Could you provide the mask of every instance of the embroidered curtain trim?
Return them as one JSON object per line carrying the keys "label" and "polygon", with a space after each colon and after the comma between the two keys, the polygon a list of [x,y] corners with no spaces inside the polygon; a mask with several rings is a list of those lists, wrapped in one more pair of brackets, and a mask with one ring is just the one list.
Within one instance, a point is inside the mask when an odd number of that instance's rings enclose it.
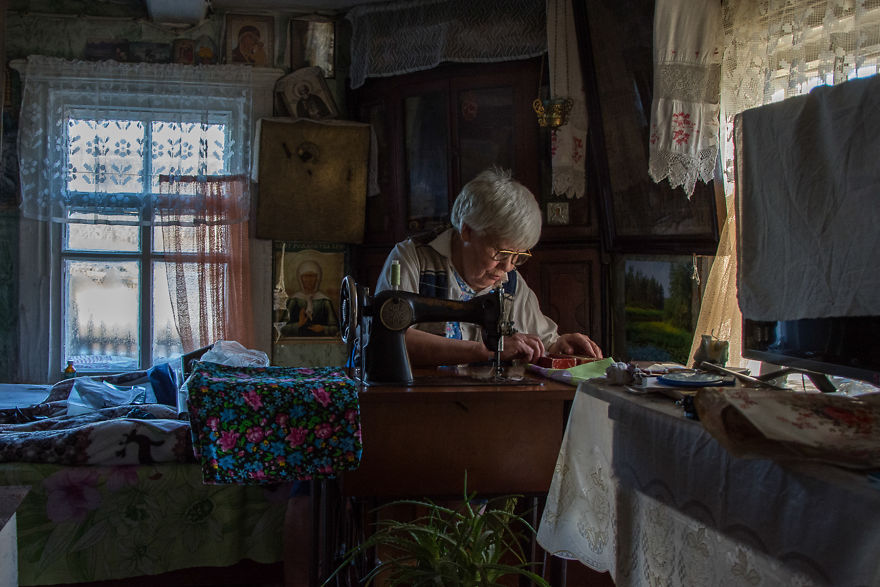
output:
{"label": "embroidered curtain trim", "polygon": [[442,62],[496,62],[529,58],[543,54],[546,49],[545,9],[543,0],[417,0],[363,5],[352,8],[346,15],[352,26],[350,79],[352,88],[359,88],[368,77],[385,77],[434,68]]}
{"label": "embroidered curtain trim", "polygon": [[721,60],[721,8],[718,2],[693,3],[688,0],[659,0],[656,4],[654,26],[654,92],[652,102],[649,159],[649,174],[656,183],[668,178],[671,187],[682,187],[689,198],[692,194],[697,180],[708,182],[713,179],[718,147],[719,113],[719,87]]}
{"label": "embroidered curtain trim", "polygon": [[[135,224],[157,224],[159,175],[248,175],[252,137],[252,68],[244,66],[191,66],[163,64],[71,61],[33,55],[19,68],[24,78],[19,137],[19,159],[23,217],[64,222]],[[160,203],[187,211],[200,209],[199,190],[191,189],[174,198]],[[226,223],[247,220],[249,191],[234,192],[241,201],[227,208],[243,213],[225,218]]]}

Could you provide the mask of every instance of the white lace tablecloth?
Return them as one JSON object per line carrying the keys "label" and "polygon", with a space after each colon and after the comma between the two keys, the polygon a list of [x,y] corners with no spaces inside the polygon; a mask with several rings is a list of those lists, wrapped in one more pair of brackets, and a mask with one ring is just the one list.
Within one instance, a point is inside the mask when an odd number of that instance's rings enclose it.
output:
{"label": "white lace tablecloth", "polygon": [[684,418],[681,409],[665,396],[632,396],[619,387],[582,383],[575,398],[538,533],[538,541],[544,549],[558,557],[577,560],[600,572],[608,571],[618,587],[630,585],[744,585],[880,585],[880,487],[873,486],[867,477],[831,467],[783,467],[771,460],[733,458],[698,422]]}

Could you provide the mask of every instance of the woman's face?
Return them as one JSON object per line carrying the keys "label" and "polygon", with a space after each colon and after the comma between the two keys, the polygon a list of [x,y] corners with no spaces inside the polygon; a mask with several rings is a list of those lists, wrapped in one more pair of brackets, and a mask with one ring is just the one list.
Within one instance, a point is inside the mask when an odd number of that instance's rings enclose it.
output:
{"label": "woman's face", "polygon": [[318,278],[317,273],[311,272],[305,272],[300,277],[300,281],[302,286],[305,293],[312,293],[316,290],[317,282]]}
{"label": "woman's face", "polygon": [[480,291],[502,281],[507,273],[515,268],[512,260],[496,261],[492,258],[500,249],[515,250],[511,242],[506,242],[491,236],[477,233],[466,224],[462,228],[461,237],[462,243],[461,266],[456,265],[456,269],[461,277],[476,291]]}

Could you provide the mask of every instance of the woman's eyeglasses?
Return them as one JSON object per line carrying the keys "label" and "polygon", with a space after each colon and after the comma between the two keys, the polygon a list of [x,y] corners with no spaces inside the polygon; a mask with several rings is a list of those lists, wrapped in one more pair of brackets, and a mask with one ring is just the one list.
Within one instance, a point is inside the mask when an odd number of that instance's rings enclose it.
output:
{"label": "woman's eyeglasses", "polygon": [[518,267],[524,264],[532,255],[529,249],[523,252],[500,249],[496,249],[496,252],[493,254],[492,259],[497,262],[504,263],[511,262],[514,266]]}

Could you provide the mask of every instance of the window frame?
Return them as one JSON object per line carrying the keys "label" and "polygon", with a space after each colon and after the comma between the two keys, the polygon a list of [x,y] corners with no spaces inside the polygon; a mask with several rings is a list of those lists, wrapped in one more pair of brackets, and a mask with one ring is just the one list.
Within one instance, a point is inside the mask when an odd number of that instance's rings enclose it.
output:
{"label": "window frame", "polygon": [[[65,108],[64,120],[100,121],[121,120],[139,122],[144,125],[143,174],[140,192],[125,195],[140,199],[142,203],[138,210],[138,249],[131,251],[68,248],[70,223],[54,223],[53,230],[58,230],[52,252],[53,263],[56,267],[52,287],[56,310],[52,316],[51,356],[59,357],[58,374],[62,375],[67,362],[73,355],[67,347],[67,311],[70,307],[65,266],[68,261],[135,261],[138,265],[137,358],[137,369],[147,369],[154,361],[155,277],[154,264],[167,262],[168,254],[155,248],[154,230],[161,230],[161,226],[154,223],[157,207],[166,202],[168,197],[187,197],[179,195],[170,196],[160,193],[153,184],[154,171],[153,128],[154,123],[220,125],[224,135],[223,153],[220,157],[221,169],[225,168],[234,131],[228,112],[210,111],[206,119],[200,111],[176,111],[165,116],[162,111],[150,112],[140,109],[112,108],[100,109],[71,106]],[[77,366],[78,372],[94,375],[108,374],[119,370],[97,369]],[[199,262],[194,253],[181,253],[179,263]],[[228,266],[229,242],[221,250],[214,252]],[[86,206],[67,207],[70,212],[95,213]],[[68,195],[68,202],[89,192],[74,191]],[[69,150],[65,150],[65,167],[69,168]],[[131,211],[131,205],[121,204],[120,210]],[[196,207],[184,204],[182,209],[196,211]],[[198,172],[206,171],[200,161]],[[106,207],[101,207],[100,213],[110,212]],[[67,132],[64,133],[65,144],[69,144]]]}

